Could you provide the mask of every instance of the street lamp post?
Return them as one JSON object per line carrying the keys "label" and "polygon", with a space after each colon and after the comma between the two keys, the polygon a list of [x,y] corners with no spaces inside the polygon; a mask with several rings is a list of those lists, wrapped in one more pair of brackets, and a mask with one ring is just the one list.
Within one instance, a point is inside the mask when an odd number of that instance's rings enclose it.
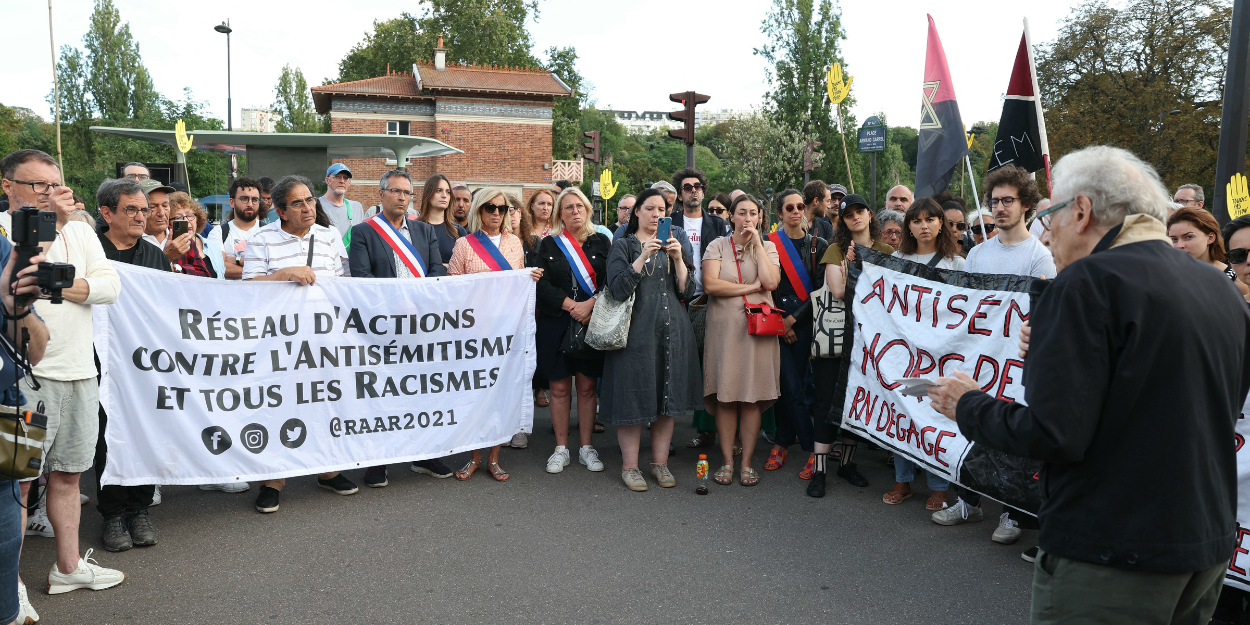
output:
{"label": "street lamp post", "polygon": [[227,38],[227,77],[228,99],[228,109],[227,113],[228,121],[228,130],[232,131],[232,101],[230,73],[230,34],[232,30],[229,25],[229,20],[228,20],[214,27],[215,31],[225,34]]}

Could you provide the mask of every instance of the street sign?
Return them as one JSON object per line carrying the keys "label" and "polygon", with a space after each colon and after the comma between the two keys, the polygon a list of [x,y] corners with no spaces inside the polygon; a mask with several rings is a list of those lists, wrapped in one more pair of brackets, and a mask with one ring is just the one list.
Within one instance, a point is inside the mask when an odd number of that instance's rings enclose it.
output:
{"label": "street sign", "polygon": [[868,119],[858,132],[858,152],[879,152],[884,151],[886,143],[886,129],[881,123],[879,118],[873,116]]}

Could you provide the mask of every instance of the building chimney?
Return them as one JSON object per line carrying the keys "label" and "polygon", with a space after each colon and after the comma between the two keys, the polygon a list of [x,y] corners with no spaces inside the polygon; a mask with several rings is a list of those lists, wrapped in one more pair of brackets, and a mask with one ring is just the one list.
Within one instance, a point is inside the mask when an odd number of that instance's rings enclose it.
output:
{"label": "building chimney", "polygon": [[439,71],[445,71],[446,67],[446,50],[444,47],[443,37],[440,33],[437,46],[434,50],[434,59],[435,69]]}

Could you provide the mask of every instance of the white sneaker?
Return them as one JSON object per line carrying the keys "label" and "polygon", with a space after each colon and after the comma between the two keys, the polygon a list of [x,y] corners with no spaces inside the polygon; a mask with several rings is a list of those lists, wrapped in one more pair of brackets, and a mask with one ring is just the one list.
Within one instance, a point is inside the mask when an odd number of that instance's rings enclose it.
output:
{"label": "white sneaker", "polygon": [[228,493],[240,493],[248,491],[250,487],[249,482],[235,482],[233,483],[211,484],[198,485],[200,490],[209,491],[220,491]]}
{"label": "white sneaker", "polygon": [[154,492],[150,506],[153,507],[160,505],[162,502],[162,498],[159,485],[154,486]]}
{"label": "white sneaker", "polygon": [[582,446],[579,450],[579,463],[586,466],[591,472],[600,472],[604,470],[604,465],[599,459],[597,451],[591,446]]}
{"label": "white sneaker", "polygon": [[570,456],[566,446],[557,446],[554,453],[549,458],[546,467],[546,471],[553,474],[562,472],[564,468],[570,464]]}
{"label": "white sneaker", "polygon": [[523,432],[517,432],[512,438],[510,442],[510,447],[517,449],[523,449],[527,448],[528,442],[528,436]]}
{"label": "white sneaker", "polygon": [[939,525],[950,526],[961,524],[968,522],[978,522],[983,520],[983,509],[979,506],[969,506],[962,498],[958,498],[956,504],[947,508],[934,512],[931,516],[931,520]]}
{"label": "white sneaker", "polygon": [[35,513],[29,516],[27,525],[25,531],[25,535],[30,536],[38,536],[50,538],[55,538],[55,533],[45,510],[39,507]]}
{"label": "white sneaker", "polygon": [[1017,522],[1009,518],[1009,514],[1005,512],[1000,515],[998,526],[992,534],[992,541],[1002,544],[1012,544],[1018,541],[1021,535],[1022,531],[1019,527]]}
{"label": "white sneaker", "polygon": [[19,581],[18,589],[19,609],[18,615],[14,622],[14,625],[32,625],[41,619],[29,601],[27,590],[24,584]]}
{"label": "white sneaker", "polygon": [[126,575],[119,571],[102,567],[90,557],[94,549],[89,549],[83,557],[79,560],[77,568],[71,574],[64,574],[59,571],[56,563],[52,566],[48,578],[47,594],[60,594],[83,588],[88,588],[92,590],[101,590],[113,587],[121,583],[126,579]]}

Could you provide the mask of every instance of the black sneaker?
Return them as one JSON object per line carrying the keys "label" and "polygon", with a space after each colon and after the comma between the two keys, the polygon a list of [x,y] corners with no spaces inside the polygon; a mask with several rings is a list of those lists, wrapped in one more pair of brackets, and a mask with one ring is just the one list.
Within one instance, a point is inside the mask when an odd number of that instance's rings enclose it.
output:
{"label": "black sneaker", "polygon": [[358,487],[340,473],[327,480],[317,479],[318,485],[337,494],[345,496],[352,495],[358,492]]}
{"label": "black sneaker", "polygon": [[838,468],[837,475],[845,480],[852,485],[858,487],[867,487],[869,484],[868,480],[858,471],[856,463],[851,462]]}
{"label": "black sneaker", "polygon": [[375,466],[367,469],[364,476],[364,484],[373,488],[379,488],[387,486],[389,484],[386,466]]}
{"label": "black sneaker", "polygon": [[260,486],[258,495],[255,504],[257,511],[261,513],[271,513],[276,512],[279,508],[279,503],[280,491],[271,487],[265,486]]}
{"label": "black sneaker", "polygon": [[816,498],[822,498],[825,494],[825,487],[826,473],[822,472],[814,472],[806,488],[806,494],[811,497]]}
{"label": "black sneaker", "polygon": [[102,539],[105,549],[111,552],[118,552],[131,549],[133,546],[132,538],[127,530],[123,517],[119,515],[109,517],[104,520],[102,535]]}
{"label": "black sneaker", "polygon": [[1038,548],[1039,547],[1035,546],[1028,549],[1021,554],[1021,558],[1025,561],[1030,563],[1034,563],[1037,557],[1038,553]]}
{"label": "black sneaker", "polygon": [[129,531],[134,546],[153,546],[157,544],[157,531],[152,521],[148,510],[145,509],[128,518]]}
{"label": "black sneaker", "polygon": [[440,459],[436,458],[422,461],[416,461],[411,464],[411,470],[416,473],[428,475],[438,479],[450,478],[455,473],[442,463]]}

